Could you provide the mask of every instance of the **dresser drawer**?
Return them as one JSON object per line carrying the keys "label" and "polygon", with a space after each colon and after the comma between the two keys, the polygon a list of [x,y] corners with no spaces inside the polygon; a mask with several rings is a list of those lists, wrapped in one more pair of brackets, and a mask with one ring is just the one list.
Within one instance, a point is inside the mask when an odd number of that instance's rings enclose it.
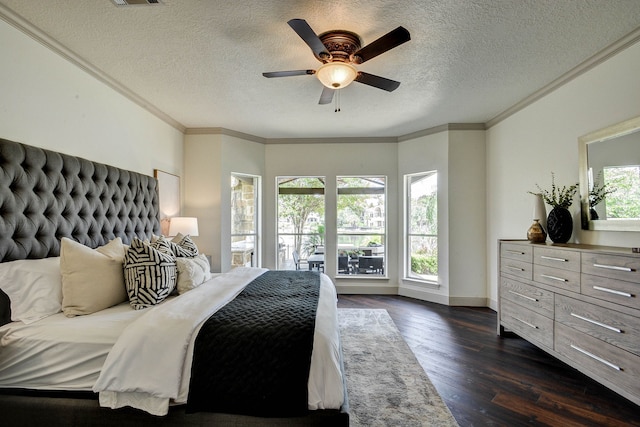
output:
{"label": "dresser drawer", "polygon": [[580,260],[580,252],[547,247],[535,247],[533,255],[533,263],[540,265],[567,270],[579,272],[581,267]]}
{"label": "dresser drawer", "polygon": [[619,255],[613,255],[594,253],[582,253],[582,272],[588,274],[636,283],[640,283],[640,257],[631,257]]}
{"label": "dresser drawer", "polygon": [[580,272],[565,270],[534,264],[533,269],[533,280],[537,282],[572,291],[578,293],[580,292]]}
{"label": "dresser drawer", "polygon": [[500,316],[502,325],[506,327],[522,337],[538,345],[552,349],[553,347],[553,320],[505,299],[501,299],[500,308]]}
{"label": "dresser drawer", "polygon": [[531,263],[514,259],[501,258],[501,262],[500,267],[501,273],[507,274],[519,277],[524,279],[531,280],[533,276],[533,271]]}
{"label": "dresser drawer", "polygon": [[555,336],[554,345],[555,351],[565,356],[597,377],[602,381],[605,381],[636,396],[640,396],[640,357],[568,327],[556,321],[555,326]]}
{"label": "dresser drawer", "polygon": [[640,318],[635,317],[561,295],[555,295],[555,320],[584,333],[621,348],[634,353],[640,356]]}
{"label": "dresser drawer", "polygon": [[532,261],[533,248],[532,248],[531,244],[521,244],[505,243],[501,243],[500,247],[501,251],[500,256],[507,259],[519,260],[525,262],[531,263]]}
{"label": "dresser drawer", "polygon": [[640,309],[640,300],[638,296],[640,293],[640,283],[636,283],[585,274],[581,274],[581,294],[590,296],[636,309]]}
{"label": "dresser drawer", "polygon": [[550,318],[554,318],[554,293],[546,290],[505,277],[501,277],[500,297],[504,299],[508,300],[530,309],[535,312]]}

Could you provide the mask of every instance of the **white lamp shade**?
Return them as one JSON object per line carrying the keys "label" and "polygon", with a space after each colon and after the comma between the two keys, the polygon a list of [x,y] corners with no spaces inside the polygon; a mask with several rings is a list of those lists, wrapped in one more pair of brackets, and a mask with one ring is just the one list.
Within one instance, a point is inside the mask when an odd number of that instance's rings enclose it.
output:
{"label": "white lamp shade", "polygon": [[170,221],[169,232],[169,236],[175,236],[179,234],[186,235],[194,236],[198,236],[198,225],[197,218],[193,217],[173,217]]}
{"label": "white lamp shade", "polygon": [[357,76],[357,71],[355,67],[350,64],[342,62],[330,62],[321,66],[316,73],[318,78],[323,85],[331,89],[340,89],[349,85]]}

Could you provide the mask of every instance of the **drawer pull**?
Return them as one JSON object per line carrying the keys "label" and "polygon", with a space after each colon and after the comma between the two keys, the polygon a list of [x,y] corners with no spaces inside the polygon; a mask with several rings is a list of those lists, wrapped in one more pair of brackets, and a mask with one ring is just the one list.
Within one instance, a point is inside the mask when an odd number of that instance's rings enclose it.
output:
{"label": "drawer pull", "polygon": [[593,289],[618,295],[631,298],[635,295],[629,293],[612,289],[602,287],[598,286],[593,286]]}
{"label": "drawer pull", "polygon": [[570,313],[570,315],[577,318],[582,320],[596,325],[607,329],[618,333],[624,333],[621,329],[613,327],[595,320],[573,313]]}
{"label": "drawer pull", "polygon": [[525,253],[520,251],[510,250],[505,250],[506,253],[518,255],[525,255]]}
{"label": "drawer pull", "polygon": [[535,325],[523,320],[516,317],[512,317],[516,320],[534,329],[538,329],[539,328]]}
{"label": "drawer pull", "polygon": [[523,272],[524,270],[525,272],[524,268],[516,267],[507,265],[506,268],[511,270]]}
{"label": "drawer pull", "polygon": [[629,267],[625,267],[609,265],[600,264],[594,263],[593,266],[597,268],[600,268],[613,270],[620,271],[631,272],[635,271],[633,269]]}
{"label": "drawer pull", "polygon": [[535,298],[510,290],[508,292],[515,295],[523,298],[534,302],[538,302],[539,300]]}
{"label": "drawer pull", "polygon": [[568,262],[568,259],[553,257],[545,256],[541,256],[541,259],[549,260],[554,261],[564,262]]}
{"label": "drawer pull", "polygon": [[610,367],[619,371],[622,371],[622,368],[598,356],[572,344],[571,343],[571,348],[582,353],[587,356],[592,358]]}
{"label": "drawer pull", "polygon": [[546,278],[552,280],[564,282],[566,282],[569,280],[562,278],[561,278],[554,276],[543,274],[541,274],[541,277]]}

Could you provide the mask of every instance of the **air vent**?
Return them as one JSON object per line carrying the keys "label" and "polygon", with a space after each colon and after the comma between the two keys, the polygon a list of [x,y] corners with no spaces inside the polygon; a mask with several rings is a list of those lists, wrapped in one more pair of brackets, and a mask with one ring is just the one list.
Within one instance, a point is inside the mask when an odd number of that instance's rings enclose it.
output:
{"label": "air vent", "polygon": [[113,3],[117,6],[126,6],[147,5],[157,5],[161,4],[160,0],[112,0]]}

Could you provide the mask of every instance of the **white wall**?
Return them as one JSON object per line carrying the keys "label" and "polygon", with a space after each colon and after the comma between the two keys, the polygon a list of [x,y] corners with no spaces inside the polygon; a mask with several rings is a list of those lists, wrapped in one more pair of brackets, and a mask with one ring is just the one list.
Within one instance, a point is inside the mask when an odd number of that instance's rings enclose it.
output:
{"label": "white wall", "polygon": [[[497,297],[497,240],[501,238],[526,238],[526,232],[532,221],[533,197],[526,192],[535,190],[536,182],[543,188],[549,188],[551,179],[550,173],[554,171],[558,185],[569,185],[578,181],[578,137],[592,131],[640,115],[640,44],[637,43],[505,120],[487,130],[487,244],[488,294],[491,299],[491,306],[495,308]],[[574,214],[574,241],[585,243],[620,246],[640,246],[640,233],[620,232],[585,231],[580,229],[580,208],[577,198],[571,209]]]}
{"label": "white wall", "polygon": [[230,181],[231,173],[237,173],[264,176],[264,145],[228,135],[218,133],[216,134],[206,134],[186,135],[184,147],[184,179],[185,193],[183,211],[185,215],[198,217],[199,235],[194,240],[201,252],[211,256],[212,272],[225,272],[231,269],[231,194]]}
{"label": "white wall", "polygon": [[449,257],[450,305],[484,306],[487,302],[486,293],[486,254],[484,250],[486,246],[486,190],[485,131],[471,131],[449,131],[449,187]]}
{"label": "white wall", "polygon": [[[399,294],[444,304],[484,306],[486,302],[486,261],[484,249],[486,245],[485,224],[485,131],[463,131],[451,130],[424,136],[398,143],[399,182],[403,180],[403,175],[438,170],[438,254],[439,280],[438,287],[405,279],[399,287]],[[405,248],[401,248],[399,262],[401,266],[406,256]],[[400,230],[405,229],[405,218],[401,217]]]}
{"label": "white wall", "polygon": [[2,61],[0,68],[0,137],[18,142],[53,150],[153,176],[153,169],[159,169],[178,175],[182,173],[183,134],[81,69],[0,19],[0,57]]}
{"label": "white wall", "polygon": [[[438,303],[448,304],[450,291],[449,284],[449,137],[448,132],[445,131],[401,142],[398,145],[398,180],[402,182],[404,175],[438,170],[438,276],[439,281],[438,286],[430,286],[422,283],[404,280],[399,286],[399,294]],[[402,247],[398,261],[400,265],[405,262],[406,252]],[[402,214],[400,231],[406,228],[406,220]]]}

